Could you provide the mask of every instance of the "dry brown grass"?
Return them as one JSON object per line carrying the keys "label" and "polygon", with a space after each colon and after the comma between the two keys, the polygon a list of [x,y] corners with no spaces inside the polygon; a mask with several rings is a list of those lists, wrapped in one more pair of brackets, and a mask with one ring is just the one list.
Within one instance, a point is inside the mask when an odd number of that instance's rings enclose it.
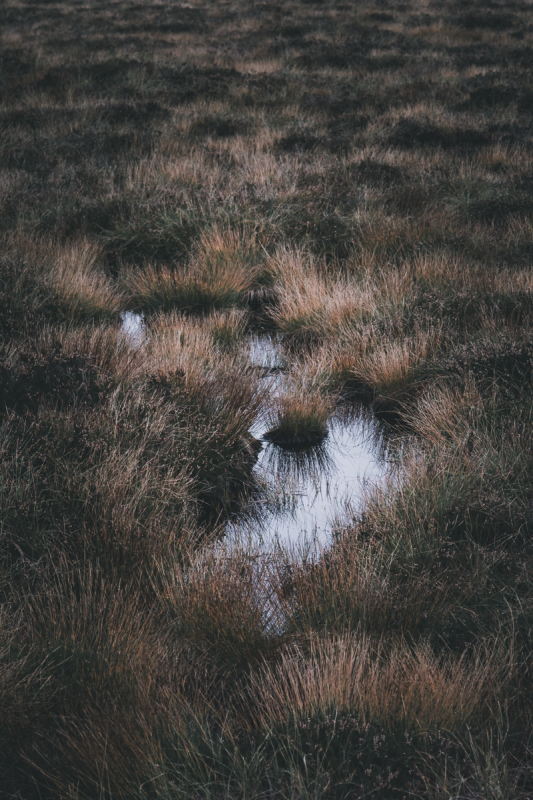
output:
{"label": "dry brown grass", "polygon": [[408,730],[443,730],[457,732],[469,725],[483,725],[497,710],[501,697],[505,695],[513,674],[512,654],[499,647],[489,649],[481,645],[477,651],[461,657],[438,658],[427,644],[421,644],[414,649],[400,648],[384,653],[370,640],[360,636],[347,635],[343,637],[313,640],[305,651],[298,647],[286,648],[277,667],[266,667],[252,678],[253,692],[267,724],[284,721],[288,715],[303,719],[323,714],[355,715],[363,724],[378,720],[387,729],[393,729],[400,724]]}
{"label": "dry brown grass", "polygon": [[285,384],[281,390],[273,386],[273,396],[267,414],[269,429],[263,437],[284,446],[295,447],[316,444],[322,441],[327,434],[329,420],[334,412],[337,398],[330,386],[328,390],[329,371],[323,359],[294,358],[285,379]]}
{"label": "dry brown grass", "polygon": [[253,232],[233,230],[221,230],[215,227],[199,236],[186,267],[171,269],[147,265],[124,276],[123,281],[130,308],[136,311],[153,313],[159,311],[182,310],[191,313],[204,313],[214,309],[228,308],[243,302],[245,296],[256,284],[262,270],[260,250]]}
{"label": "dry brown grass", "polygon": [[398,342],[390,342],[360,356],[357,364],[352,367],[352,377],[378,394],[380,407],[401,407],[416,391],[430,370],[424,367],[438,349],[443,337],[439,331],[428,331],[419,333],[415,339],[406,338]]}
{"label": "dry brown grass", "polygon": [[253,554],[240,554],[236,551],[228,553],[224,548],[218,552],[206,549],[199,554],[193,554],[187,562],[183,570],[160,570],[158,589],[162,604],[166,607],[177,633],[196,646],[214,663],[229,669],[245,670],[274,655],[279,645],[279,621],[276,617],[275,597],[266,571],[257,568]]}
{"label": "dry brown grass", "polygon": [[272,315],[273,320],[285,334],[313,338],[334,338],[346,323],[363,321],[372,317],[372,313],[375,308],[375,295],[373,287],[336,277],[328,277],[324,265],[317,264],[312,255],[304,252],[292,251],[285,248],[277,252],[271,263],[270,268],[278,282],[277,291],[277,306]]}
{"label": "dry brown grass", "polygon": [[55,317],[76,324],[94,321],[109,320],[117,320],[125,305],[125,298],[105,273],[103,267],[104,255],[100,246],[96,243],[83,238],[62,245],[42,239],[32,239],[24,234],[18,233],[8,238],[8,249],[13,256],[22,260],[29,274],[43,295],[48,296],[48,302],[55,312]]}
{"label": "dry brown grass", "polygon": [[115,289],[111,287],[108,279],[98,265],[102,258],[102,251],[90,242],[82,242],[67,248],[58,254],[56,247],[48,256],[52,264],[46,277],[46,284],[53,291],[58,294],[62,305],[66,306],[66,314],[72,321],[96,319],[104,317],[117,317],[119,312],[124,309],[124,297]]}

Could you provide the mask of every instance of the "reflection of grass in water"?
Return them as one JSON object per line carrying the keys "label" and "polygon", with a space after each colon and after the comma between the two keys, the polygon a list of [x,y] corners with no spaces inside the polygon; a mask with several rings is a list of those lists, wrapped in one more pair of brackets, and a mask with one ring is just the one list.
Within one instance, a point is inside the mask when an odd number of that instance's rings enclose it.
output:
{"label": "reflection of grass in water", "polygon": [[392,415],[383,414],[376,414],[369,399],[356,401],[351,400],[340,404],[336,408],[335,418],[342,425],[347,427],[357,425],[359,429],[361,440],[370,443],[366,446],[375,452],[376,457],[382,460],[387,460],[401,444],[403,439]]}
{"label": "reflection of grass in water", "polygon": [[206,505],[202,520],[209,528],[222,537],[226,537],[231,530],[243,529],[252,531],[265,530],[273,511],[279,512],[278,503],[290,502],[290,494],[283,500],[277,496],[271,485],[251,470],[250,463],[250,472],[247,479],[233,485],[233,492],[215,502],[211,499],[210,503]]}
{"label": "reflection of grass in water", "polygon": [[265,471],[273,475],[278,479],[290,484],[295,482],[308,481],[322,474],[331,474],[334,469],[334,462],[325,444],[313,447],[306,447],[287,449],[278,447],[274,445],[267,445],[262,461]]}
{"label": "reflection of grass in water", "polygon": [[[334,520],[335,505],[340,503],[344,506],[346,483],[346,467],[351,478],[358,473],[358,454],[361,447],[366,453],[371,452],[377,460],[392,460],[397,456],[402,440],[388,424],[378,422],[369,403],[349,403],[339,405],[332,422],[332,428],[327,439],[319,445],[294,447],[289,448],[270,443],[261,452],[261,467],[265,482],[262,496],[254,497],[252,513],[239,514],[239,522],[258,524],[257,530],[268,531],[276,517],[292,514],[297,515],[300,509],[312,505],[318,496],[327,497]],[[347,467],[345,458],[353,460],[353,466]]]}
{"label": "reflection of grass in water", "polygon": [[334,473],[335,465],[327,446],[323,446],[286,450],[270,443],[263,451],[261,462],[261,474],[256,476],[255,489],[241,498],[241,508],[235,508],[226,530],[226,534],[230,531],[250,531],[253,537],[270,532],[275,519],[296,513],[300,504],[300,498],[308,493],[319,492],[322,479]]}
{"label": "reflection of grass in water", "polygon": [[251,362],[254,366],[281,371],[286,367],[286,360],[281,350],[281,337],[273,332],[254,332],[250,336],[250,358]]}

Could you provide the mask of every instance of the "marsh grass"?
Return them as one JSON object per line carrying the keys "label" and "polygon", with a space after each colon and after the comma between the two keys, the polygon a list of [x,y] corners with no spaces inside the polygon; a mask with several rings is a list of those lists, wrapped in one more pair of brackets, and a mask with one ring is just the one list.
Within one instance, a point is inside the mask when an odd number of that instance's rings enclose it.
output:
{"label": "marsh grass", "polygon": [[163,601],[179,634],[206,653],[210,661],[224,668],[231,674],[232,670],[247,671],[273,656],[279,646],[280,628],[273,599],[272,589],[266,576],[261,574],[254,563],[254,558],[248,559],[246,553],[233,552],[228,554],[222,549],[219,553],[206,551],[194,556],[184,571],[162,572],[158,583]]}
{"label": "marsh grass", "polygon": [[391,342],[384,346],[375,348],[360,358],[359,362],[352,367],[352,378],[372,390],[375,394],[374,404],[377,409],[386,410],[401,409],[413,397],[430,375],[431,369],[428,365],[432,354],[438,347],[440,337],[438,333],[431,331],[424,334],[420,334],[414,339],[405,338],[400,342]]}
{"label": "marsh grass", "polygon": [[277,280],[277,291],[276,304],[272,312],[272,319],[288,337],[308,339],[322,339],[335,336],[344,323],[355,320],[362,322],[372,319],[373,297],[371,289],[357,285],[336,276],[328,276],[326,265],[316,261],[312,254],[301,251],[293,251],[285,248],[278,251],[273,258],[270,267]]}
{"label": "marsh grass", "polygon": [[182,273],[162,268],[145,267],[129,278],[130,295],[129,304],[134,311],[147,313],[157,311],[170,311],[176,309],[199,313],[229,307],[237,303],[242,293],[247,288],[247,277],[241,273],[219,276],[211,274],[199,275],[195,271]]}
{"label": "marsh grass", "polygon": [[154,333],[152,343],[141,352],[113,327],[76,330],[44,329],[33,349],[24,344],[3,353],[2,378],[3,423],[1,430],[3,461],[2,503],[5,558],[17,557],[17,550],[27,558],[37,558],[61,542],[72,556],[89,551],[115,567],[127,560],[148,566],[154,557],[173,552],[193,537],[200,518],[216,505],[220,507],[255,485],[252,469],[256,451],[249,429],[263,410],[267,388],[260,387],[254,370],[243,371],[240,354],[216,356],[209,324],[192,323],[185,338],[175,332],[180,320],[167,321],[166,338]]}
{"label": "marsh grass", "polygon": [[291,447],[305,446],[320,443],[327,435],[327,422],[332,410],[331,400],[327,397],[313,396],[303,397],[299,394],[295,396],[285,396],[277,402],[272,422],[272,427],[264,434],[264,438],[283,446]]}
{"label": "marsh grass", "polygon": [[228,313],[222,313],[216,314],[211,317],[211,333],[213,338],[214,344],[223,347],[230,348],[235,346],[241,342],[246,331],[247,325],[247,317],[246,313],[233,311]]}
{"label": "marsh grass", "polygon": [[192,313],[202,313],[242,305],[247,294],[255,287],[262,272],[261,257],[251,234],[232,230],[221,231],[215,228],[202,234],[191,252],[187,267],[170,269],[162,266],[145,266],[124,276],[124,284],[130,307],[135,311],[150,313],[161,311],[183,310]]}
{"label": "marsh grass", "polygon": [[[143,4],[35,4],[14,0],[3,8],[0,69],[0,796],[25,800],[165,798],[342,800],[363,796],[517,800],[533,796],[531,747],[533,618],[531,403],[533,366],[531,4],[391,4],[322,2]],[[255,534],[269,524],[257,509],[291,509],[295,478],[330,469],[323,440],[332,413],[349,414],[350,397],[362,393],[387,415],[372,429],[390,469],[382,484],[366,487],[361,504],[337,510],[328,547],[306,550],[224,541],[224,532],[244,518]],[[280,339],[280,360],[262,370],[251,362],[248,331],[261,329]],[[254,467],[260,445],[249,432],[267,421],[272,435],[264,461],[280,478],[273,489]],[[142,342],[121,330],[120,314],[129,310],[144,313]]]}
{"label": "marsh grass", "polygon": [[295,360],[291,369],[291,373],[287,376],[283,390],[275,394],[271,404],[271,409],[267,418],[268,429],[263,438],[285,447],[299,447],[319,444],[327,435],[327,423],[335,408],[335,394],[327,391],[321,376],[320,363],[308,365],[299,363]]}
{"label": "marsh grass", "polygon": [[77,324],[117,320],[124,307],[124,297],[103,272],[101,250],[96,244],[82,240],[60,248],[38,240],[33,242],[24,237],[15,236],[8,249],[12,255],[3,258],[2,281],[2,325],[7,339],[11,333],[34,335],[44,323],[63,321]]}
{"label": "marsh grass", "polygon": [[75,322],[99,321],[105,319],[117,319],[119,313],[124,307],[124,300],[120,293],[112,286],[101,268],[102,254],[98,247],[87,242],[81,242],[71,246],[59,254],[53,251],[53,256],[44,253],[41,257],[50,259],[51,264],[45,280],[47,287],[55,293],[66,319]]}

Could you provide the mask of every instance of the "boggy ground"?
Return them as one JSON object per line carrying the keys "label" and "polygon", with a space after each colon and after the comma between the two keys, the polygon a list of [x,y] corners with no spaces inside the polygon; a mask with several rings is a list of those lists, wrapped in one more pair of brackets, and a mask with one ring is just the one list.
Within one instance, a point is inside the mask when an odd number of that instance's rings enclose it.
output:
{"label": "boggy ground", "polygon": [[[532,376],[533,244],[533,5],[530,1],[280,2],[5,2],[0,11],[0,227],[0,562],[1,568],[0,791],[4,797],[32,798],[499,798],[532,798],[533,464]],[[363,511],[338,513],[331,547],[307,562],[280,548],[269,555],[218,541],[239,497],[264,491],[252,469],[257,448],[248,431],[261,414],[298,438],[311,429],[321,435],[339,397],[367,392],[377,411],[388,414],[401,441],[387,483],[367,492]],[[284,396],[275,395],[250,362],[244,334],[255,324],[281,331],[287,368]],[[119,330],[121,311],[143,312],[148,336],[142,347]]]}

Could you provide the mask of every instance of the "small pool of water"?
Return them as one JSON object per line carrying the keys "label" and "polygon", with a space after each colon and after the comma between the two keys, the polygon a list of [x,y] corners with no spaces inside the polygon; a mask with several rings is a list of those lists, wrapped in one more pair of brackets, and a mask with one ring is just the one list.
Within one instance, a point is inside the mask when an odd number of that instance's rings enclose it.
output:
{"label": "small pool of water", "polygon": [[[252,537],[259,537],[266,544],[277,539],[284,544],[292,544],[306,540],[325,546],[331,536],[332,524],[345,508],[360,509],[365,487],[380,481],[387,469],[387,448],[383,429],[368,405],[358,402],[344,402],[328,423],[328,435],[320,445],[296,450],[287,449],[261,439],[267,431],[267,424],[259,424],[250,431],[263,443],[255,468],[256,474],[266,487],[264,498],[251,501],[254,505],[251,524],[246,522],[246,508],[242,521],[232,521],[228,526],[228,534],[235,535],[246,533],[246,524]],[[273,382],[274,392],[283,391],[285,361],[280,336],[267,334],[253,334],[250,343],[250,357],[253,364],[265,370],[264,379]]]}
{"label": "small pool of water", "polygon": [[[382,479],[387,470],[386,447],[378,425],[371,412],[363,406],[352,405],[350,409],[342,409],[329,421],[327,438],[318,446],[292,451],[264,441],[255,466],[256,474],[265,487],[264,496],[251,501],[254,505],[251,524],[246,522],[246,515],[251,509],[244,509],[243,520],[232,521],[228,526],[228,532],[246,533],[246,526],[265,543],[278,540],[284,544],[292,544],[307,538],[325,546],[330,539],[332,526],[344,510],[360,510],[365,489]],[[258,430],[252,432],[257,436]]]}
{"label": "small pool of water", "polygon": [[[279,514],[274,513],[270,521],[268,535],[288,542],[303,537],[310,537],[324,543],[329,537],[333,519],[346,508],[360,508],[364,487],[380,479],[384,473],[384,461],[379,456],[375,432],[362,407],[358,415],[352,413],[350,421],[337,417],[330,420],[327,439],[318,447],[311,448],[307,451],[294,452],[282,450],[274,444],[267,443],[260,454],[256,468],[282,501],[287,494],[285,511],[281,502]],[[293,495],[292,503],[289,492]]]}

